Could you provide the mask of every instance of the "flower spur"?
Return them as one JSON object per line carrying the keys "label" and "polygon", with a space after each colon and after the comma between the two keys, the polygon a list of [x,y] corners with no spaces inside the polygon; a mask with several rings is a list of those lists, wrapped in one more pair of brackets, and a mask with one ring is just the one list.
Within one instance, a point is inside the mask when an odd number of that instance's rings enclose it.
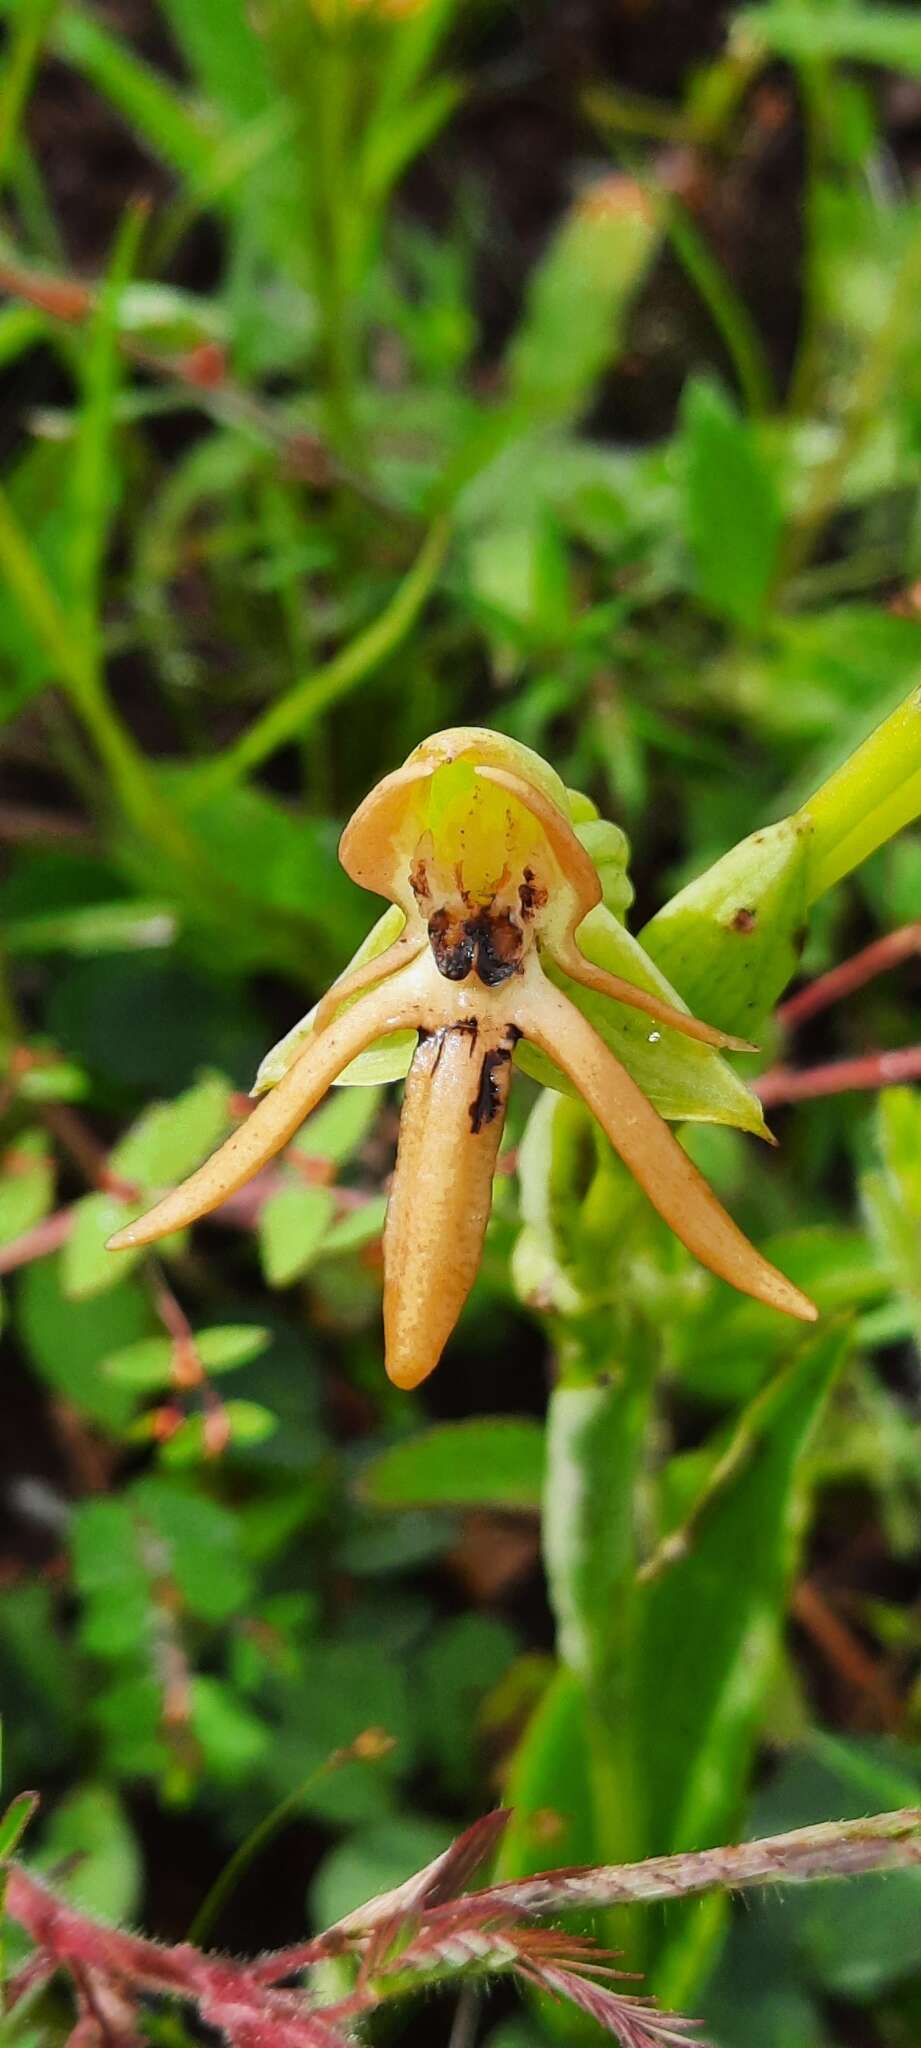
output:
{"label": "flower spur", "polygon": [[576,984],[641,1011],[686,1037],[719,1049],[751,1049],[659,997],[592,964],[578,947],[577,928],[602,898],[600,875],[569,821],[563,784],[538,756],[498,735],[467,728],[436,735],[376,786],[352,817],[340,841],[340,860],[354,882],[390,900],[404,921],[392,944],[344,973],[318,1004],[308,1037],[299,1031],[283,1042],[280,1079],[243,1124],[195,1174],[109,1240],[112,1250],[139,1246],[176,1231],[218,1207],[284,1147],[333,1082],[369,1047],[397,1032],[417,1033],[402,1109],[398,1155],[384,1233],[386,1370],[397,1386],[413,1388],[434,1369],[474,1281],[488,1219],[515,1049],[526,1038],[571,1082],[661,1216],[700,1262],[743,1292],[805,1321],[816,1318],[814,1305],[745,1239],[643,1091],[577,1007],[544,971],[551,964]]}

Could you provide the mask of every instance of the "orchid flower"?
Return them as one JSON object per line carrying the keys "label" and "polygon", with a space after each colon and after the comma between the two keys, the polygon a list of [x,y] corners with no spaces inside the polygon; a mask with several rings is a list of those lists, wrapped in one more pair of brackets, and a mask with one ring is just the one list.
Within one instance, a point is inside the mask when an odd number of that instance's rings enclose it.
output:
{"label": "orchid flower", "polygon": [[308,1025],[282,1042],[279,1079],[241,1127],[188,1181],[109,1239],[112,1250],[138,1246],[170,1234],[217,1208],[286,1145],[332,1083],[369,1047],[399,1031],[417,1034],[403,1102],[398,1154],[384,1235],[384,1316],[387,1373],[399,1387],[413,1388],[434,1369],[475,1278],[485,1234],[516,1046],[523,1039],[546,1056],[579,1094],[660,1215],[701,1263],[743,1292],[805,1321],[817,1310],[740,1232],[642,1089],[549,972],[634,1009],[707,1048],[752,1049],[651,992],[590,962],[578,945],[578,928],[603,896],[599,871],[574,830],[564,786],[538,755],[498,735],[466,727],[434,736],[374,788],[353,816],[340,841],[340,860],[354,882],[388,899],[402,923],[391,944],[347,970],[321,1000]]}

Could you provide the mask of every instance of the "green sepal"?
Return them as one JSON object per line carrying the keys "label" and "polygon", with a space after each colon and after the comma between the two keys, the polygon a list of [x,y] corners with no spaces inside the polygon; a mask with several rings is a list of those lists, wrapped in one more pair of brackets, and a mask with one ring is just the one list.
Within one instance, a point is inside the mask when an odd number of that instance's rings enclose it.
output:
{"label": "green sepal", "polygon": [[[719,1052],[694,1041],[611,998],[582,988],[557,969],[545,954],[541,963],[549,977],[572,1000],[664,1118],[681,1121],[704,1121],[733,1125],[763,1137],[768,1135],[760,1103]],[[685,1000],[651,956],[604,905],[598,905],[583,922],[578,933],[578,946],[588,960],[681,1008]],[[577,1092],[546,1056],[524,1042],[516,1050],[516,1063],[537,1081],[571,1095]],[[707,1022],[724,1020],[713,1017],[714,1006],[705,990],[699,1010]]]}
{"label": "green sepal", "polygon": [[675,982],[685,1003],[712,1024],[747,1037],[756,1036],[797,967],[806,919],[810,824],[802,814],[756,832],[736,846],[662,908],[644,929],[642,941],[658,968]]}

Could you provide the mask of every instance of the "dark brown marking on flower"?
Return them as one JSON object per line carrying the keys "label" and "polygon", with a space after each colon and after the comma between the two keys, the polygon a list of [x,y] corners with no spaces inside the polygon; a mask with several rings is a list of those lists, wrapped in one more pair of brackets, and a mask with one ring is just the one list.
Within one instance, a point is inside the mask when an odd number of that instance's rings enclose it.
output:
{"label": "dark brown marking on flower", "polygon": [[430,900],[430,890],[428,884],[427,865],[425,860],[417,856],[411,864],[409,878],[411,888],[418,904]]}
{"label": "dark brown marking on flower", "polygon": [[749,934],[755,929],[757,922],[757,911],[749,907],[740,906],[735,913],[731,921],[731,928],[735,931],[745,935]]}
{"label": "dark brown marking on flower", "polygon": [[538,883],[532,869],[528,867],[524,869],[523,879],[518,891],[522,919],[529,922],[537,910],[544,907],[548,900],[548,890]]}
{"label": "dark brown marking on flower", "polygon": [[484,916],[478,927],[477,975],[486,987],[497,986],[520,970],[522,947],[522,933],[507,910],[495,916]]}
{"label": "dark brown marking on flower", "polygon": [[475,960],[477,940],[475,928],[471,931],[471,923],[455,916],[446,907],[434,912],[428,922],[428,936],[436,966],[443,977],[453,981],[465,980],[472,970]]}
{"label": "dark brown marking on flower", "polygon": [[463,981],[473,970],[486,987],[496,987],[520,970],[523,941],[521,930],[508,910],[493,914],[485,910],[465,919],[445,906],[434,912],[428,921],[429,942],[438,971],[450,981]]}
{"label": "dark brown marking on flower", "polygon": [[469,1110],[472,1135],[477,1135],[504,1110],[507,1090],[498,1078],[511,1061],[514,1047],[521,1035],[516,1027],[508,1026],[505,1042],[488,1050],[485,1054],[481,1065],[476,1093]]}

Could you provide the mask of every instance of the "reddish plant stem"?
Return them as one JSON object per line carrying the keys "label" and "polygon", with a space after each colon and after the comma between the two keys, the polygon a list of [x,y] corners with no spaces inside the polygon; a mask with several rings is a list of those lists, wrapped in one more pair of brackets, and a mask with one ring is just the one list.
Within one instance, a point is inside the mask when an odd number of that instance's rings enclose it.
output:
{"label": "reddish plant stem", "polygon": [[65,1243],[71,1232],[73,1220],[73,1206],[59,1210],[0,1248],[0,1277],[41,1257],[50,1255]]}
{"label": "reddish plant stem", "polygon": [[921,921],[903,926],[868,945],[845,962],[817,978],[778,1006],[775,1017],[786,1032],[792,1032],[808,1019],[851,995],[873,979],[921,951]]}
{"label": "reddish plant stem", "polygon": [[904,1722],[904,1710],[900,1699],[883,1671],[855,1637],[812,1580],[800,1581],[793,1594],[792,1613],[831,1667],[849,1688],[874,1705],[880,1721],[887,1732],[895,1732]]}
{"label": "reddish plant stem", "polygon": [[768,1107],[840,1094],[849,1091],[881,1088],[921,1078],[921,1045],[888,1052],[875,1052],[860,1057],[827,1063],[811,1069],[798,1070],[779,1064],[754,1081],[754,1090],[763,1104]]}
{"label": "reddish plant stem", "polygon": [[42,1106],[41,1117],[46,1126],[77,1167],[91,1188],[113,1194],[127,1202],[137,1199],[138,1191],[133,1184],[111,1171],[107,1152],[92,1130],[74,1109],[64,1103],[50,1103]]}

